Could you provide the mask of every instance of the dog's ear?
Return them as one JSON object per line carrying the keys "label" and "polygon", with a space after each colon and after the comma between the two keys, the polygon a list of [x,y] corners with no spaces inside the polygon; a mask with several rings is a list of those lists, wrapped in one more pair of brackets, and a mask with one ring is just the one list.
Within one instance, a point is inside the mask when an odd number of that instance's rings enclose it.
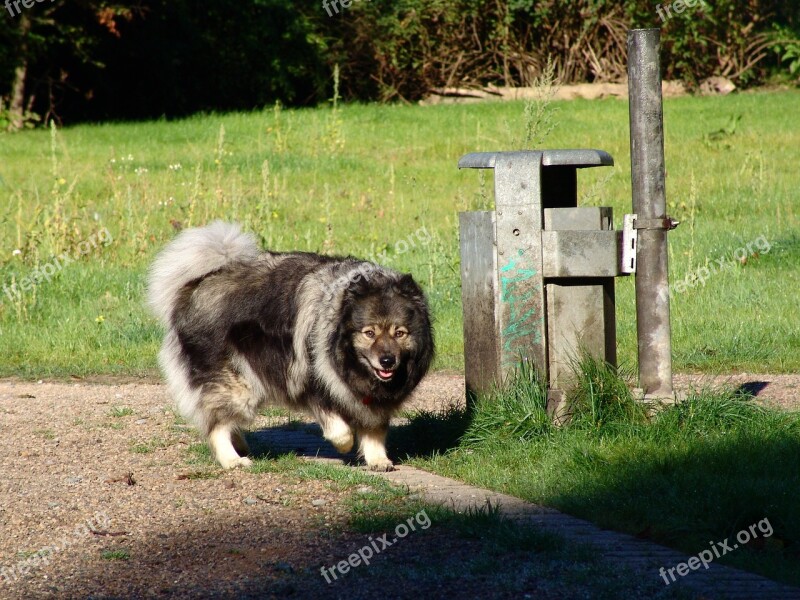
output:
{"label": "dog's ear", "polygon": [[406,297],[416,300],[424,300],[424,296],[421,289],[410,274],[403,274],[400,278],[394,285],[394,288],[396,292]]}
{"label": "dog's ear", "polygon": [[348,285],[345,292],[345,296],[352,299],[365,297],[368,293],[370,288],[368,277],[360,273],[357,273],[348,280]]}

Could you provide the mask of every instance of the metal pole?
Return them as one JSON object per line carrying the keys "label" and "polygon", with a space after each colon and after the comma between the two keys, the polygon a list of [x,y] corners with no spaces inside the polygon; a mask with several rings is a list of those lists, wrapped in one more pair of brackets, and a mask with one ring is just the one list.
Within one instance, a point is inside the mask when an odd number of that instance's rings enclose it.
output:
{"label": "metal pole", "polygon": [[657,398],[674,397],[672,381],[670,314],[669,303],[667,230],[674,226],[666,215],[663,118],[659,50],[660,46],[660,29],[642,29],[629,31],[627,41],[630,112],[631,163],[633,212],[637,215],[635,227],[638,231],[637,260],[635,285],[637,322],[639,381],[646,396]]}

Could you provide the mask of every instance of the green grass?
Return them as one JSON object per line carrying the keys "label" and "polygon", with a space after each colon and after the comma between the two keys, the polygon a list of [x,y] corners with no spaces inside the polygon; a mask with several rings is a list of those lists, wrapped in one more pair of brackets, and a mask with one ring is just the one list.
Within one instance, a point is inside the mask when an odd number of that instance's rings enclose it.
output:
{"label": "green grass", "polygon": [[126,549],[120,549],[116,550],[110,550],[102,552],[101,556],[104,560],[111,561],[126,561],[130,559],[130,552]]}
{"label": "green grass", "polygon": [[213,465],[219,466],[213,458],[208,444],[204,442],[196,442],[189,445],[187,449],[188,458],[187,459],[187,463],[191,465],[200,465],[204,466]]}
{"label": "green grass", "polygon": [[143,442],[131,442],[129,450],[133,453],[138,454],[149,454],[155,452],[156,450],[168,448],[171,444],[171,442],[159,437]]}
{"label": "green grass", "polygon": [[133,409],[129,407],[119,406],[115,406],[109,411],[109,415],[115,418],[120,418],[128,416],[134,415],[135,413]]}
{"label": "green grass", "polygon": [[[152,375],[161,331],[142,306],[146,267],[178,228],[203,224],[217,218],[240,221],[269,248],[386,257],[385,263],[414,274],[429,296],[436,323],[437,369],[463,367],[457,211],[491,208],[491,180],[472,171],[458,172],[457,158],[471,151],[512,149],[524,122],[521,102],[455,106],[345,106],[335,115],[324,109],[199,116],[179,121],[78,126],[57,131],[40,130],[0,136],[0,376],[61,377],[97,374]],[[545,415],[542,391],[531,381],[480,405],[477,414],[422,415],[391,435],[394,449],[415,454],[412,462],[445,474],[559,508],[609,527],[647,537],[694,554],[768,518],[774,535],[727,555],[724,561],[798,584],[798,489],[800,485],[800,419],[758,408],[744,398],[701,393],[651,419],[633,404],[624,384],[596,367],[586,368],[570,426],[554,428]],[[800,370],[800,312],[793,309],[800,276],[800,239],[795,197],[800,185],[796,151],[800,141],[800,93],[793,91],[665,101],[668,212],[683,223],[670,236],[674,369],[713,372],[790,372]],[[585,170],[579,174],[580,204],[614,207],[616,227],[631,207],[627,103],[611,99],[557,103],[546,147],[597,147],[612,153],[615,167]],[[276,470],[302,478],[325,479],[338,489],[372,488],[349,499],[353,527],[364,532],[385,529],[413,513],[420,504],[354,470],[304,464],[291,457],[257,459],[253,474]],[[634,278],[623,278],[616,286],[620,363],[635,367]],[[191,445],[186,462],[207,469],[213,464],[205,443]],[[489,555],[467,565],[476,573],[502,570],[502,562]],[[490,527],[478,516],[456,526],[479,535]],[[511,544],[558,554],[535,536]],[[47,273],[47,278],[12,291],[36,273]],[[132,452],[149,452],[152,445],[131,447]],[[569,556],[548,563],[556,570]],[[516,565],[501,547],[497,555]],[[594,577],[591,568],[574,577]]]}
{"label": "green grass", "polygon": [[[0,137],[0,274],[0,376],[45,377],[96,374],[152,374],[161,332],[142,306],[145,270],[157,251],[175,234],[175,226],[199,225],[216,218],[240,221],[270,248],[320,251],[374,257],[386,251],[388,264],[412,272],[428,292],[436,321],[438,352],[435,368],[461,368],[462,352],[457,212],[491,206],[491,179],[455,168],[459,156],[471,151],[510,149],[525,123],[521,102],[456,106],[343,106],[335,116],[328,108],[198,116],[173,122],[84,125],[56,131],[38,130]],[[796,149],[800,143],[800,93],[776,92],[715,97],[666,99],[665,118],[669,213],[683,222],[670,236],[670,263],[674,294],[672,301],[675,368],[680,370],[789,372],[800,368],[800,313],[792,310],[800,259],[795,193],[800,185]],[[617,161],[613,168],[583,170],[579,176],[581,204],[613,206],[617,228],[630,206],[628,119],[626,102],[611,99],[554,103],[554,129],[545,142],[546,147],[596,147],[609,151]],[[620,358],[629,365],[635,362],[633,278],[619,279],[617,294]],[[49,276],[15,294],[10,287],[45,270]],[[65,253],[75,260],[67,265],[53,259]],[[695,278],[710,269],[702,284]]]}
{"label": "green grass", "polygon": [[[480,400],[459,444],[445,453],[428,450],[411,455],[411,464],[481,486],[495,489],[590,520],[606,528],[622,531],[672,546],[692,556],[709,547],[709,542],[734,541],[737,533],[759,523],[763,529],[756,540],[726,555],[721,561],[797,585],[800,581],[800,519],[800,503],[795,492],[800,486],[800,414],[766,409],[740,394],[694,393],[684,402],[650,416],[633,400],[624,381],[607,367],[584,360],[581,381],[571,403],[572,420],[561,428],[552,425],[546,414],[546,392],[533,376],[520,377],[515,386]],[[430,429],[430,416],[425,416],[419,438]],[[416,432],[413,420],[403,435],[414,436]]]}
{"label": "green grass", "polygon": [[53,430],[47,429],[37,429],[33,431],[34,435],[40,436],[44,439],[48,440],[52,440],[56,439],[57,435]]}

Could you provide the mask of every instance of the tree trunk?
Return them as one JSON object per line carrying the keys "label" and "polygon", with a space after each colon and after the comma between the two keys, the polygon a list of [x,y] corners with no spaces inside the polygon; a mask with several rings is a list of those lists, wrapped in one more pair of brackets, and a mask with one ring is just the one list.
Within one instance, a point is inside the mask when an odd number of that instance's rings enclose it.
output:
{"label": "tree trunk", "polygon": [[25,104],[25,85],[27,76],[28,56],[28,37],[31,27],[31,21],[25,12],[20,13],[20,43],[18,51],[18,64],[15,70],[9,107],[10,121],[9,129],[13,131],[20,130],[24,126]]}

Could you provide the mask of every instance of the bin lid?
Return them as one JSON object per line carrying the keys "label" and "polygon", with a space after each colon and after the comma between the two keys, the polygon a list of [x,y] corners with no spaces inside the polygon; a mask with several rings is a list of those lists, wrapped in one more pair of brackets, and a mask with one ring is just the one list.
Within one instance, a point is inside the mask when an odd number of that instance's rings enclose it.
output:
{"label": "bin lid", "polygon": [[513,158],[513,154],[521,157],[532,154],[542,154],[542,165],[546,167],[553,166],[569,166],[577,168],[584,168],[598,166],[614,166],[613,157],[605,151],[594,149],[551,149],[552,150],[529,151],[478,152],[467,154],[461,157],[458,164],[458,168],[494,168],[497,156],[502,155]]}

